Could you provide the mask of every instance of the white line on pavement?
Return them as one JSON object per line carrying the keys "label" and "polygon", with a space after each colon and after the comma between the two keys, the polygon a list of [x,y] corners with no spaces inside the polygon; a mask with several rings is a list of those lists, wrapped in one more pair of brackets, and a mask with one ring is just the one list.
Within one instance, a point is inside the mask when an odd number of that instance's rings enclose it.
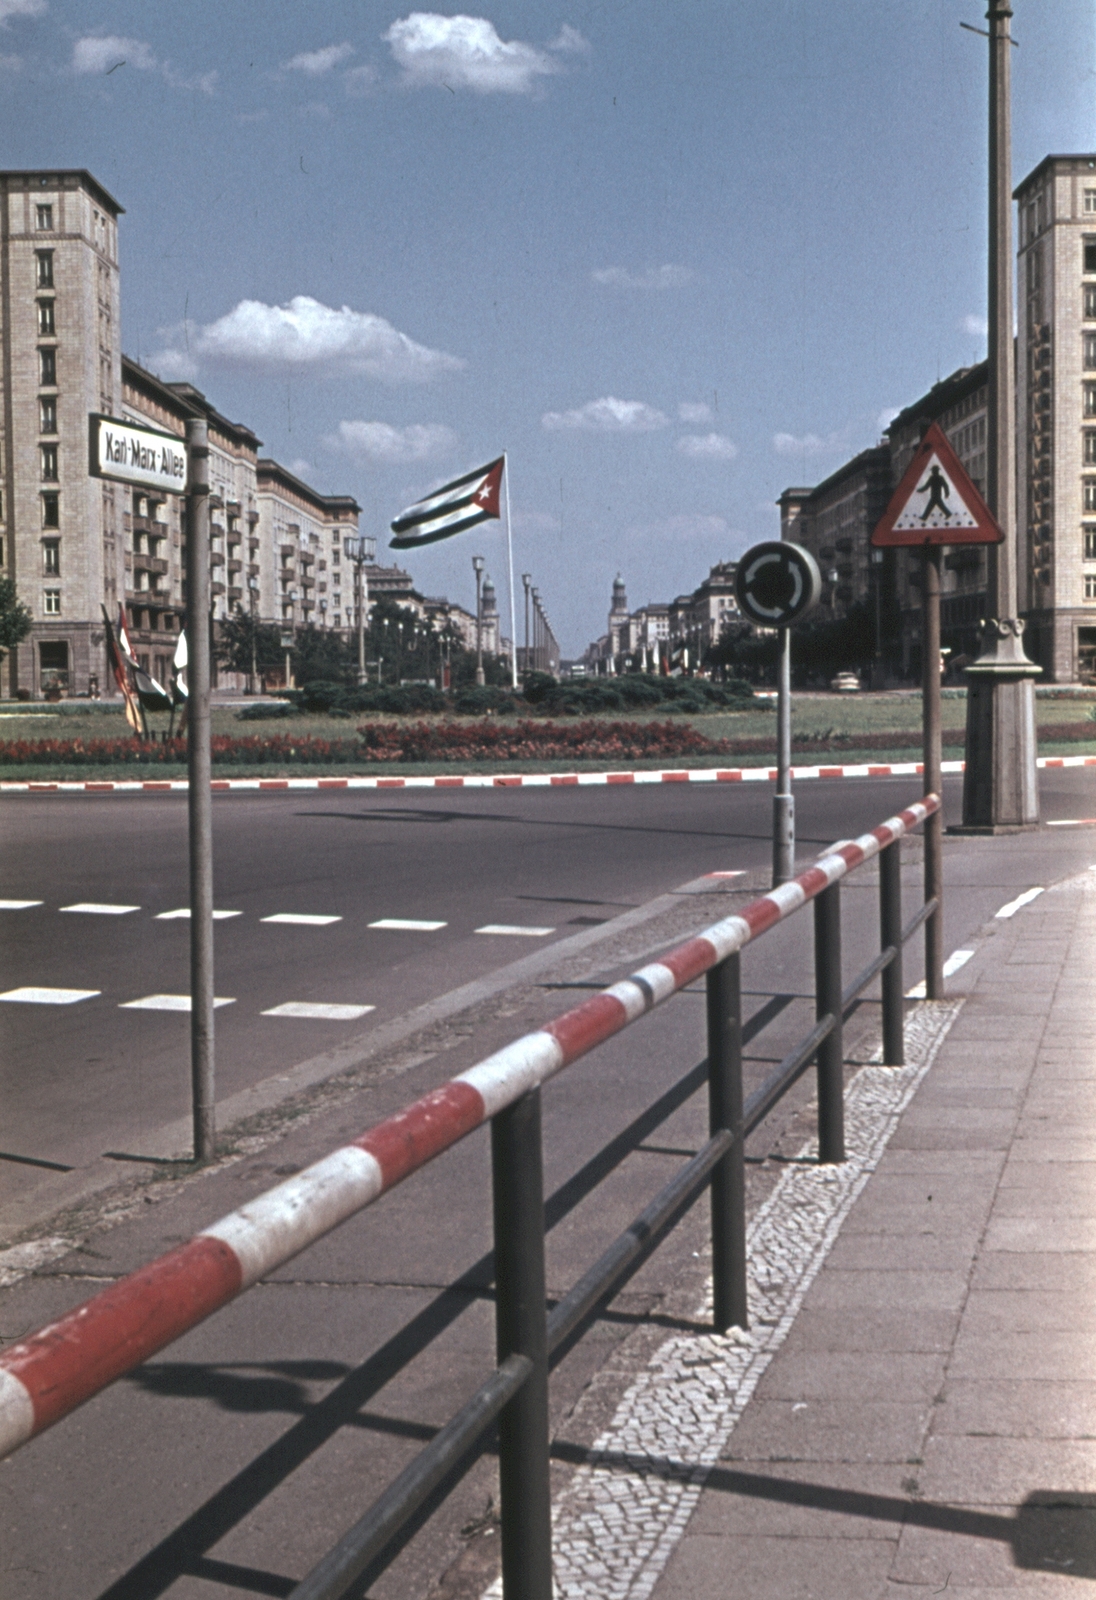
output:
{"label": "white line on pavement", "polygon": [[541,927],[499,924],[488,924],[476,929],[475,933],[489,935],[539,937],[547,936],[555,931],[554,927]]}
{"label": "white line on pavement", "polygon": [[[951,976],[965,965],[975,955],[973,950],[960,949],[953,952],[945,961],[942,968],[942,975],[946,978]],[[913,999],[926,999],[926,981],[922,979],[906,992],[906,998]]]}
{"label": "white line on pavement", "polygon": [[[191,996],[187,994],[154,994],[141,998],[120,1004],[118,1009],[128,1009],[179,1012],[191,1012]],[[235,1003],[235,998],[216,997],[213,1002],[215,1008]]]}
{"label": "white line on pavement", "polygon": [[20,910],[43,905],[42,900],[28,900],[2,899],[0,902],[0,910]]}
{"label": "white line on pavement", "polygon": [[[157,914],[155,920],[165,920],[190,919],[191,913],[189,906]],[[240,916],[242,912],[234,910],[215,910],[212,913],[213,920],[224,920]]]}
{"label": "white line on pavement", "polygon": [[392,931],[437,931],[447,926],[446,922],[390,918],[386,918],[371,922],[368,926],[373,929]]}
{"label": "white line on pavement", "polygon": [[262,1012],[263,1016],[339,1021],[346,1020],[354,1020],[376,1009],[371,1005],[361,1005],[326,1003],[286,1002]]}
{"label": "white line on pavement", "polygon": [[1017,911],[1033,901],[1044,892],[1044,887],[1033,887],[1001,907],[995,914],[996,919],[1007,919],[1012,917]]}
{"label": "white line on pavement", "polygon": [[27,986],[23,986],[0,994],[0,1001],[34,1004],[68,1005],[89,998],[97,996],[102,991],[89,991],[73,989]]}
{"label": "white line on pavement", "polygon": [[106,903],[80,902],[59,908],[62,912],[104,915],[123,915],[141,910],[140,906]]}
{"label": "white line on pavement", "polygon": [[1086,818],[1084,819],[1075,819],[1053,820],[1047,822],[1047,827],[1062,827],[1091,826],[1096,825],[1096,818]]}
{"label": "white line on pavement", "polygon": [[259,919],[265,923],[310,926],[325,926],[342,920],[341,916],[286,913],[279,913]]}

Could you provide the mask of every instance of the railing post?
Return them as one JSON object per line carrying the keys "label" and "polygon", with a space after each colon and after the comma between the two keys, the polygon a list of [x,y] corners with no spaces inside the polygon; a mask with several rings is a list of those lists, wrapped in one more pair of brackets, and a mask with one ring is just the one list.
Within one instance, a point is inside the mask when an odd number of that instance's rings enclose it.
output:
{"label": "railing post", "polygon": [[735,1144],[713,1169],[711,1179],[711,1207],[714,1329],[723,1334],[732,1324],[745,1329],[748,1325],[742,1071],[740,957],[735,952],[709,971],[706,978],[709,1106],[709,1129],[712,1136],[725,1129],[733,1133]]}
{"label": "railing post", "polygon": [[901,890],[901,840],[897,839],[882,851],[879,858],[880,914],[881,949],[894,948],[896,955],[881,975],[883,1064],[893,1066],[904,1066],[904,999]]}
{"label": "railing post", "polygon": [[500,1416],[499,1450],[503,1600],[553,1600],[549,1471],[548,1372],[540,1094],[535,1089],[492,1118],[492,1156],[497,1355],[500,1363],[516,1352],[532,1361],[534,1369]]}
{"label": "railing post", "polygon": [[845,1161],[843,1092],[844,1086],[840,885],[839,881],[818,894],[814,901],[815,972],[816,984],[816,1018],[834,1017],[833,1029],[819,1047],[817,1055],[818,1139],[819,1162],[832,1163]]}

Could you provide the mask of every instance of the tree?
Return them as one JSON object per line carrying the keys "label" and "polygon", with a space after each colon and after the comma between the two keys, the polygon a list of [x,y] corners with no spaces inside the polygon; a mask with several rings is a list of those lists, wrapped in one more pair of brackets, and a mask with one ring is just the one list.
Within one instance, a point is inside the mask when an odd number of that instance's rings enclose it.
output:
{"label": "tree", "polygon": [[13,649],[29,634],[32,624],[32,616],[28,607],[19,600],[14,580],[0,577],[0,661],[7,652]]}
{"label": "tree", "polygon": [[272,624],[266,623],[239,609],[235,614],[220,623],[214,645],[214,653],[217,663],[228,670],[246,674],[251,677],[253,669],[262,677],[280,667],[284,660],[280,630]]}

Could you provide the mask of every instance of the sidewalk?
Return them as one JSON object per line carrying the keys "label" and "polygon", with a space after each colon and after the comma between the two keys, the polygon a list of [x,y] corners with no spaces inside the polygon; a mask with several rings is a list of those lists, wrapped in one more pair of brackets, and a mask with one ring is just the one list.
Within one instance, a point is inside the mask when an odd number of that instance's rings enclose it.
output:
{"label": "sidewalk", "polygon": [[967,1597],[1091,1594],[1096,1574],[1096,876],[1093,872],[1049,891],[998,930],[950,985],[966,1001],[840,1229],[788,1330],[706,1476],[694,1511],[653,1584],[639,1587],[657,1599],[862,1600],[912,1593],[960,1592]]}

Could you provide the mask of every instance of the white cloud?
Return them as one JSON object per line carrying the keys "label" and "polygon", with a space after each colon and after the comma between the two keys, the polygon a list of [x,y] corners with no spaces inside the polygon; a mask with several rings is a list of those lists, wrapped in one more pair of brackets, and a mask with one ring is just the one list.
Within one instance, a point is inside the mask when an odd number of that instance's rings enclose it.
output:
{"label": "white cloud", "polygon": [[567,23],[563,23],[557,38],[550,43],[547,48],[562,54],[588,54],[592,47],[579,30]]}
{"label": "white cloud", "polygon": [[[308,296],[299,295],[280,307],[245,299],[226,315],[198,329],[188,342],[195,357],[212,363],[284,371],[314,371],[320,375],[361,374],[391,383],[427,382],[461,369],[465,363],[454,356],[418,344],[378,315],[328,307]],[[157,359],[182,367],[187,358],[178,350],[180,330],[162,330],[172,349],[161,351]]]}
{"label": "white cloud", "polygon": [[305,458],[295,458],[285,465],[290,473],[306,482],[310,481],[310,476],[315,470],[313,464]]}
{"label": "white cloud", "polygon": [[693,459],[702,459],[728,461],[737,458],[738,449],[730,438],[715,432],[710,432],[704,435],[684,435],[677,440],[676,447],[679,452]]}
{"label": "white cloud", "polygon": [[876,420],[876,426],[879,433],[883,433],[900,413],[901,407],[884,407],[879,413]]}
{"label": "white cloud", "polygon": [[985,318],[973,314],[969,314],[963,318],[962,326],[964,331],[969,335],[984,339],[988,334],[988,322]]}
{"label": "white cloud", "polygon": [[[165,381],[194,380],[198,375],[198,365],[187,349],[168,344],[159,350],[152,353],[146,358],[148,368]],[[170,330],[159,330],[161,337],[170,336]]]}
{"label": "white cloud", "polygon": [[159,64],[149,45],[143,41],[123,36],[82,37],[74,43],[72,67],[77,74],[105,73],[123,64],[139,70],[155,70]]}
{"label": "white cloud", "polygon": [[16,54],[0,54],[0,70],[15,72],[21,70],[23,63],[23,58]]}
{"label": "white cloud", "polygon": [[705,402],[681,402],[678,407],[678,415],[681,421],[693,424],[698,424],[710,421],[712,417],[712,410]]}
{"label": "white cloud", "polygon": [[838,446],[840,441],[837,435],[831,435],[824,439],[813,433],[797,436],[784,432],[779,432],[773,435],[773,446],[778,454],[787,455],[813,456]]}
{"label": "white cloud", "polygon": [[22,16],[30,17],[39,16],[45,13],[47,9],[47,0],[0,0],[0,26],[6,26],[11,18]]}
{"label": "white cloud", "polygon": [[337,435],[328,436],[323,442],[327,448],[357,459],[385,463],[405,463],[429,460],[451,453],[457,442],[457,434],[443,424],[413,424],[401,428],[379,421],[344,420],[339,423]]}
{"label": "white cloud", "polygon": [[662,290],[682,287],[693,279],[693,270],[681,265],[668,264],[657,268],[648,268],[640,272],[616,266],[593,270],[592,279],[602,285],[627,289],[650,290]]}
{"label": "white cloud", "polygon": [[299,53],[283,64],[286,70],[298,71],[312,77],[321,76],[328,73],[354,54],[354,48],[348,41],[344,43],[323,47],[313,51]]}
{"label": "white cloud", "polygon": [[561,70],[550,57],[526,42],[501,40],[490,20],[465,15],[447,16],[416,11],[393,23],[383,36],[404,74],[404,83],[410,87],[438,86],[453,89],[467,88],[479,93],[529,94],[536,89],[538,78]]}
{"label": "white cloud", "polygon": [[549,431],[572,430],[625,433],[650,432],[666,426],[669,420],[663,413],[639,401],[623,401],[610,396],[589,402],[581,407],[563,412],[546,412],[542,418],[542,426]]}

